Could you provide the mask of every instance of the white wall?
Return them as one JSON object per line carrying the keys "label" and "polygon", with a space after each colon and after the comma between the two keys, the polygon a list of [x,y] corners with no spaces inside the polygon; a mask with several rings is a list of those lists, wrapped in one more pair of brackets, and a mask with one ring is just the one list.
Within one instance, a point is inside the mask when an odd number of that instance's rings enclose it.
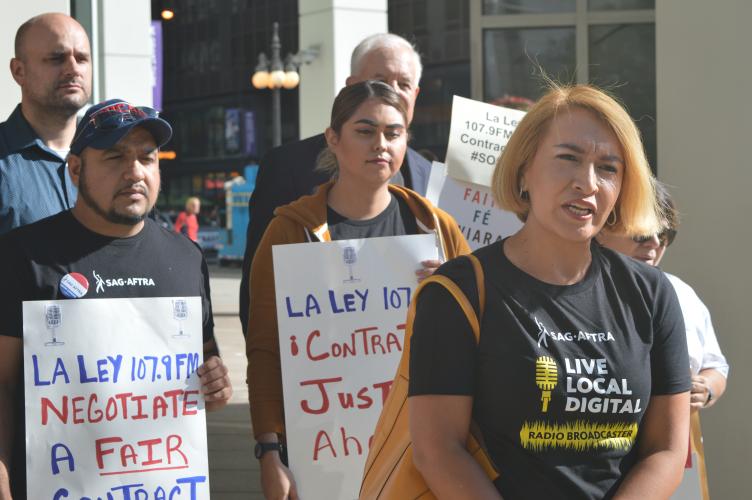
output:
{"label": "white wall", "polygon": [[20,89],[12,77],[9,68],[10,59],[14,56],[14,38],[18,27],[31,17],[46,12],[57,12],[70,13],[70,2],[66,0],[45,0],[23,1],[3,0],[0,4],[2,8],[2,15],[0,15],[0,31],[3,35],[0,44],[0,121],[4,121],[10,114],[21,99]]}
{"label": "white wall", "polygon": [[[120,97],[139,105],[152,106],[151,40],[150,36],[151,10],[150,0],[130,0],[126,1],[93,0],[96,5],[98,42],[92,41],[95,58],[95,80],[93,84],[97,88],[99,100]],[[41,0],[27,1],[3,0],[0,5],[3,9],[0,18],[0,32],[4,33],[0,48],[0,121],[4,121],[20,101],[20,89],[10,75],[9,62],[14,54],[14,38],[17,28],[30,17],[46,12],[63,12],[70,15],[70,0]]]}
{"label": "white wall", "polygon": [[151,0],[110,1],[98,0],[99,18],[99,51],[95,64],[99,65],[98,71],[99,79],[99,99],[121,98],[138,105],[152,106],[153,98],[152,93],[151,38],[150,30],[151,20]]}
{"label": "white wall", "polygon": [[350,59],[352,51],[359,42],[368,35],[387,31],[387,0],[374,0],[367,2],[360,0],[299,0],[299,48],[304,49],[312,45],[321,45],[321,52],[319,57],[309,65],[300,68],[301,78],[299,100],[300,138],[305,138],[323,132],[328,124],[334,97],[345,84],[345,80],[350,74]]}
{"label": "white wall", "polygon": [[752,462],[752,391],[748,385],[752,380],[752,336],[747,315],[752,309],[752,250],[752,157],[749,147],[752,136],[752,103],[750,99],[752,31],[752,3],[747,0],[661,0],[656,2],[658,168],[659,177],[670,184],[683,218],[677,239],[667,253],[665,269],[690,283],[710,309],[721,346],[731,365],[727,394],[714,408],[701,412],[710,485],[711,499],[749,499],[748,463]]}

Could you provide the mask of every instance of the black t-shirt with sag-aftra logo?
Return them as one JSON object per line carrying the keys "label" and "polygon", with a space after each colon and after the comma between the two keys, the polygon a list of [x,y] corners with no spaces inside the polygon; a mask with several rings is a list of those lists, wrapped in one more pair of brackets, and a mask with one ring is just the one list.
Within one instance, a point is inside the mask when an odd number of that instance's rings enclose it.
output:
{"label": "black t-shirt with sag-aftra logo", "polygon": [[[213,339],[213,318],[210,300],[208,269],[198,246],[182,235],[166,230],[147,217],[144,227],[137,235],[127,238],[111,238],[90,231],[78,222],[69,210],[7,233],[0,238],[0,275],[4,281],[4,286],[0,286],[0,336],[23,337],[22,302],[36,300],[197,296],[202,298],[203,341]],[[14,415],[15,425],[11,480],[14,498],[25,498],[25,463],[24,386],[16,387]],[[19,380],[23,380],[23,365],[19,372]]]}
{"label": "black t-shirt with sag-aftra logo", "polygon": [[[473,418],[477,422],[500,475],[495,485],[505,499],[609,499],[635,461],[641,421],[652,395],[668,395],[690,390],[689,366],[682,313],[672,286],[659,270],[591,244],[592,263],[584,279],[575,285],[561,286],[540,282],[513,265],[504,254],[502,241],[475,251],[482,264],[486,280],[486,302],[478,348],[463,313],[448,292],[438,285],[428,285],[419,296],[411,346],[410,373],[410,395],[470,395],[474,397]],[[477,292],[473,270],[467,259],[459,258],[444,264],[437,272],[453,279],[477,306]]]}

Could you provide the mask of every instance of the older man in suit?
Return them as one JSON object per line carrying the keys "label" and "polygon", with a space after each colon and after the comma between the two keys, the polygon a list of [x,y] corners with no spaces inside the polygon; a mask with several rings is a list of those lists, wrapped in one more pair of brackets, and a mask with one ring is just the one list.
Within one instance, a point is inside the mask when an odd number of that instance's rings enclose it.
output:
{"label": "older man in suit", "polygon": [[[254,254],[275,209],[314,191],[315,187],[328,180],[325,174],[314,170],[318,154],[327,146],[323,133],[309,138],[272,149],[261,161],[255,189],[249,203],[251,219],[248,229],[240,293],[239,314],[244,335],[247,329],[249,298],[249,272]],[[366,80],[379,80],[391,85],[404,101],[408,112],[408,123],[412,120],[422,69],[420,56],[410,43],[398,35],[383,33],[367,37],[356,46],[351,56],[351,74],[346,81],[346,85]],[[430,163],[412,149],[408,148],[403,165],[392,181],[425,195],[430,171]]]}

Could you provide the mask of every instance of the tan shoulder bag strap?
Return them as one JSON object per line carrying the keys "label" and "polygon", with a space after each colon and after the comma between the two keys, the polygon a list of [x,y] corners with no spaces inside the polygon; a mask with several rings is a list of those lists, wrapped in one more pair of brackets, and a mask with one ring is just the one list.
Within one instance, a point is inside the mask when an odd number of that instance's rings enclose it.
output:
{"label": "tan shoulder bag strap", "polygon": [[431,282],[439,284],[448,290],[457,302],[463,311],[470,325],[477,342],[480,334],[478,318],[473,307],[458,285],[448,277],[441,275],[433,275],[421,283],[419,290]]}
{"label": "tan shoulder bag strap", "polygon": [[[482,320],[484,313],[486,300],[485,293],[485,286],[484,273],[479,259],[473,254],[469,254],[465,256],[471,261],[475,274],[478,294],[479,306],[479,312],[480,320]],[[476,339],[479,343],[479,335]]]}

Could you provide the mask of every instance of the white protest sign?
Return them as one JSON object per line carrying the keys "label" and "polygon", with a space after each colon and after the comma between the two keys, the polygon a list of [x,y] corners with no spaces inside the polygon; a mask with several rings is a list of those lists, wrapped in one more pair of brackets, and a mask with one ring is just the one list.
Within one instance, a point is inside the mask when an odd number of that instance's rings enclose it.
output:
{"label": "white protest sign", "polygon": [[446,161],[449,176],[459,180],[490,187],[493,171],[497,161],[518,123],[525,114],[525,112],[469,99],[454,95],[453,99],[452,114]]}
{"label": "white protest sign", "polygon": [[202,362],[202,306],[200,297],[179,298],[97,299],[23,302],[23,317],[28,497],[33,499],[84,498],[143,499],[165,498],[180,499],[209,499],[208,465],[204,403],[196,370]]}
{"label": "white protest sign", "polygon": [[415,271],[421,268],[420,261],[438,258],[435,234],[426,234],[307,244],[273,246],[273,257],[289,463],[302,498],[351,500],[357,498],[370,440],[400,359],[408,304],[417,283]]}
{"label": "white protest sign", "polygon": [[491,189],[487,187],[455,179],[447,175],[447,170],[444,164],[437,162],[433,162],[429,179],[426,197],[435,205],[452,215],[472,250],[485,246],[517,232],[522,227],[522,223],[515,214],[501,209],[495,205]]}

